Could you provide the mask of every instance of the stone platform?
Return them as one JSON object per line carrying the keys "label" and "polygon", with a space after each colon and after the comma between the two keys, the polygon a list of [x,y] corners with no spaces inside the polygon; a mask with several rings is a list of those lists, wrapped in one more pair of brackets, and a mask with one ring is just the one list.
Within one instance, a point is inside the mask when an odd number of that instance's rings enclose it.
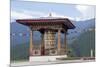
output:
{"label": "stone platform", "polygon": [[56,61],[56,58],[66,58],[68,56],[66,55],[58,55],[56,56],[30,56],[29,59],[30,62],[34,62],[39,61],[39,62],[44,61]]}

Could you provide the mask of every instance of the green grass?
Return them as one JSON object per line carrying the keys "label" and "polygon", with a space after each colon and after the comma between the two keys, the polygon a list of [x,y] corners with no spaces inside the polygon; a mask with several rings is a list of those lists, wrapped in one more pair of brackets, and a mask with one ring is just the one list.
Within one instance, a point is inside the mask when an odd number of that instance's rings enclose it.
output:
{"label": "green grass", "polygon": [[29,58],[29,45],[25,44],[27,45],[23,44],[19,44],[15,46],[11,46],[11,48],[10,52],[11,50],[10,54],[11,56],[10,57],[11,61],[15,61],[14,60],[18,61],[21,60],[19,61],[24,60],[28,60]]}

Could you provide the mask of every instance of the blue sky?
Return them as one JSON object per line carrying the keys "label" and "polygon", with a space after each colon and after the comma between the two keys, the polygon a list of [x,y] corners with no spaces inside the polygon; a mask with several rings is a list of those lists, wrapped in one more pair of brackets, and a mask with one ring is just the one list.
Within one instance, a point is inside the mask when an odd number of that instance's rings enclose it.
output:
{"label": "blue sky", "polygon": [[52,13],[52,16],[55,17],[66,17],[72,20],[76,20],[77,21],[90,19],[95,17],[95,6],[83,5],[78,5],[68,4],[54,3],[45,3],[41,2],[27,1],[11,1],[11,20],[27,18],[35,18],[44,17],[48,17],[49,13]]}

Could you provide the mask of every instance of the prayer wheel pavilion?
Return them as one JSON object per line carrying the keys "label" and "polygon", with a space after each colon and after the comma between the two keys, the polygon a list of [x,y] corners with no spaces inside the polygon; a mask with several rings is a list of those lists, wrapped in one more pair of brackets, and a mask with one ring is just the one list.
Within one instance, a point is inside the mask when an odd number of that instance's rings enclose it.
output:
{"label": "prayer wheel pavilion", "polygon": [[[32,59],[37,56],[58,56],[67,55],[67,39],[66,37],[68,29],[74,29],[75,27],[72,23],[68,18],[54,17],[51,16],[51,13],[49,17],[42,17],[34,19],[18,19],[15,21],[21,24],[29,27],[30,29],[30,42],[29,40],[30,44],[29,51],[29,56],[31,59],[31,61],[35,59]],[[35,37],[34,35],[34,31],[39,31],[41,34],[41,43],[39,47],[38,48],[38,49],[35,48],[34,41],[33,37]],[[64,41],[64,45],[65,46],[61,47],[61,33],[64,34],[64,39],[63,43]],[[56,40],[56,32],[57,34],[57,42]],[[57,43],[57,46],[56,44]]]}

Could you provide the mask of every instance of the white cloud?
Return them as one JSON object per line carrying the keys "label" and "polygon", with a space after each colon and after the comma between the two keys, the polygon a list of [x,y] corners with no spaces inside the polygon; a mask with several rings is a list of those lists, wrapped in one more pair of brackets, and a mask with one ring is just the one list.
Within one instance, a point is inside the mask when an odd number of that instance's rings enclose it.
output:
{"label": "white cloud", "polygon": [[11,11],[11,22],[14,21],[16,20],[14,19],[30,19],[42,16],[43,15],[45,15],[41,12],[39,12],[35,11],[37,12],[33,11],[24,10],[22,11]]}
{"label": "white cloud", "polygon": [[54,12],[43,12],[37,11],[23,10],[17,11],[11,11],[11,22],[15,21],[17,19],[29,19],[43,17],[49,17],[49,14],[51,13],[52,15],[52,17],[58,17],[67,18],[71,20],[80,21],[89,19],[94,18],[95,14],[95,9],[94,11],[93,7],[89,6],[83,6],[77,5],[76,7],[79,12],[80,10],[81,16],[75,17],[69,17],[69,16],[58,13]]}
{"label": "white cloud", "polygon": [[80,19],[83,20],[88,19],[95,18],[95,6],[83,5],[77,5],[76,8],[81,14],[80,18],[81,17]]}
{"label": "white cloud", "polygon": [[14,21],[16,19],[21,19],[32,18],[32,16],[27,14],[21,13],[23,12],[11,11],[11,21]]}
{"label": "white cloud", "polygon": [[75,19],[66,15],[59,14],[54,12],[52,12],[53,17],[58,17],[67,18],[71,20],[75,20]]}
{"label": "white cloud", "polygon": [[[43,17],[49,17],[49,11],[48,13],[44,12],[34,11],[23,10],[21,11],[11,11],[11,22],[14,21],[16,20],[14,19],[29,19]],[[59,14],[55,12],[51,12],[53,18],[54,17],[59,17],[68,18],[72,20],[76,20],[75,19],[61,14]]]}
{"label": "white cloud", "polygon": [[46,13],[38,11],[34,11],[25,10],[21,11],[25,14],[31,15],[36,18],[36,17],[40,17],[45,15]]}

